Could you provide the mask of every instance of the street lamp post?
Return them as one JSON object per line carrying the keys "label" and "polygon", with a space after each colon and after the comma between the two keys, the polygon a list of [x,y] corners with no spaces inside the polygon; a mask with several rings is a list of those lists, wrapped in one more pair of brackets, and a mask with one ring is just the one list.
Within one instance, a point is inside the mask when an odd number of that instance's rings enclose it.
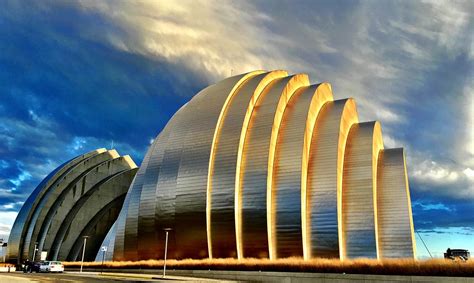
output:
{"label": "street lamp post", "polygon": [[101,275],[103,272],[103,267],[106,251],[107,253],[107,246],[102,246],[101,249],[102,253],[103,252],[102,258],[101,271]]}
{"label": "street lamp post", "polygon": [[83,265],[85,253],[87,238],[90,236],[83,236],[84,240],[82,255],[81,263],[80,272],[81,274],[83,270]]}
{"label": "street lamp post", "polygon": [[36,253],[38,249],[37,248],[38,242],[35,242],[34,251],[33,255],[32,262],[35,262]]}
{"label": "street lamp post", "polygon": [[165,278],[166,274],[166,267],[167,253],[168,243],[168,239],[169,231],[173,230],[171,229],[173,228],[165,228],[164,230],[166,234],[165,241],[165,250],[164,259],[163,274],[163,278]]}

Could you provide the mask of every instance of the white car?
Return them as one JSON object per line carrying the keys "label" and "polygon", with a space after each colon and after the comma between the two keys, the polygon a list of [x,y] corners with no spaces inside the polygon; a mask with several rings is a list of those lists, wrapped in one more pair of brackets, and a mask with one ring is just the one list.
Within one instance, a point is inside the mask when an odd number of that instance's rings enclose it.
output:
{"label": "white car", "polygon": [[45,261],[40,264],[39,269],[40,272],[64,272],[64,265],[59,261]]}

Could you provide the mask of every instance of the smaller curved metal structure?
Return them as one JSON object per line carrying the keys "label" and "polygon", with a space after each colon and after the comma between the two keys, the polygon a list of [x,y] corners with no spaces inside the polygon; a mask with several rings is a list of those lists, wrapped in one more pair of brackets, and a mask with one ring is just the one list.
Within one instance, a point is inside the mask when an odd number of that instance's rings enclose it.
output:
{"label": "smaller curved metal structure", "polygon": [[[81,250],[82,236],[87,236],[91,239],[85,253],[85,260],[93,260],[97,253],[96,246],[102,242],[110,228],[117,218],[130,185],[138,169],[130,156],[120,156],[115,150],[98,149],[77,157],[67,162],[56,169],[41,182],[24,204],[13,226],[10,240],[13,244],[8,246],[8,262],[20,263],[26,259],[39,260],[40,252],[34,252],[35,248],[39,251],[47,251],[47,260],[77,260],[77,247]],[[37,258],[32,259],[35,253]]]}

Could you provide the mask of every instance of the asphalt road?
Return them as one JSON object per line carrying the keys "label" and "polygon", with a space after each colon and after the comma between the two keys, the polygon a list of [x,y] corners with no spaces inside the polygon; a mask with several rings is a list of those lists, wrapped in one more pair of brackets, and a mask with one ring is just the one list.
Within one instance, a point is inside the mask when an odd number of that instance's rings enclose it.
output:
{"label": "asphalt road", "polygon": [[125,274],[106,273],[102,274],[85,272],[86,273],[66,272],[61,274],[49,273],[28,273],[17,272],[13,273],[0,273],[0,283],[32,282],[167,282],[171,281],[176,282],[194,282],[198,281],[205,282],[215,281],[217,280],[182,277],[171,276],[166,279],[162,279],[161,277],[155,275]]}

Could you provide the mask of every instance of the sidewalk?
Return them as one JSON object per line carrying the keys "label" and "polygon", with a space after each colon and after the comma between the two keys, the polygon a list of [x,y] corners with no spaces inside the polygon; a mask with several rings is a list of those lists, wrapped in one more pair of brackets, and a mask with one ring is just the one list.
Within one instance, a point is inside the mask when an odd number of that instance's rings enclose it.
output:
{"label": "sidewalk", "polygon": [[88,277],[93,276],[111,279],[134,279],[157,280],[167,280],[181,282],[240,282],[238,281],[232,281],[228,280],[216,279],[197,277],[181,276],[173,275],[167,275],[164,279],[162,274],[144,274],[132,273],[110,272],[105,271],[104,273],[98,272],[90,272],[66,271],[65,273],[69,274],[73,274],[77,276],[83,276]]}

